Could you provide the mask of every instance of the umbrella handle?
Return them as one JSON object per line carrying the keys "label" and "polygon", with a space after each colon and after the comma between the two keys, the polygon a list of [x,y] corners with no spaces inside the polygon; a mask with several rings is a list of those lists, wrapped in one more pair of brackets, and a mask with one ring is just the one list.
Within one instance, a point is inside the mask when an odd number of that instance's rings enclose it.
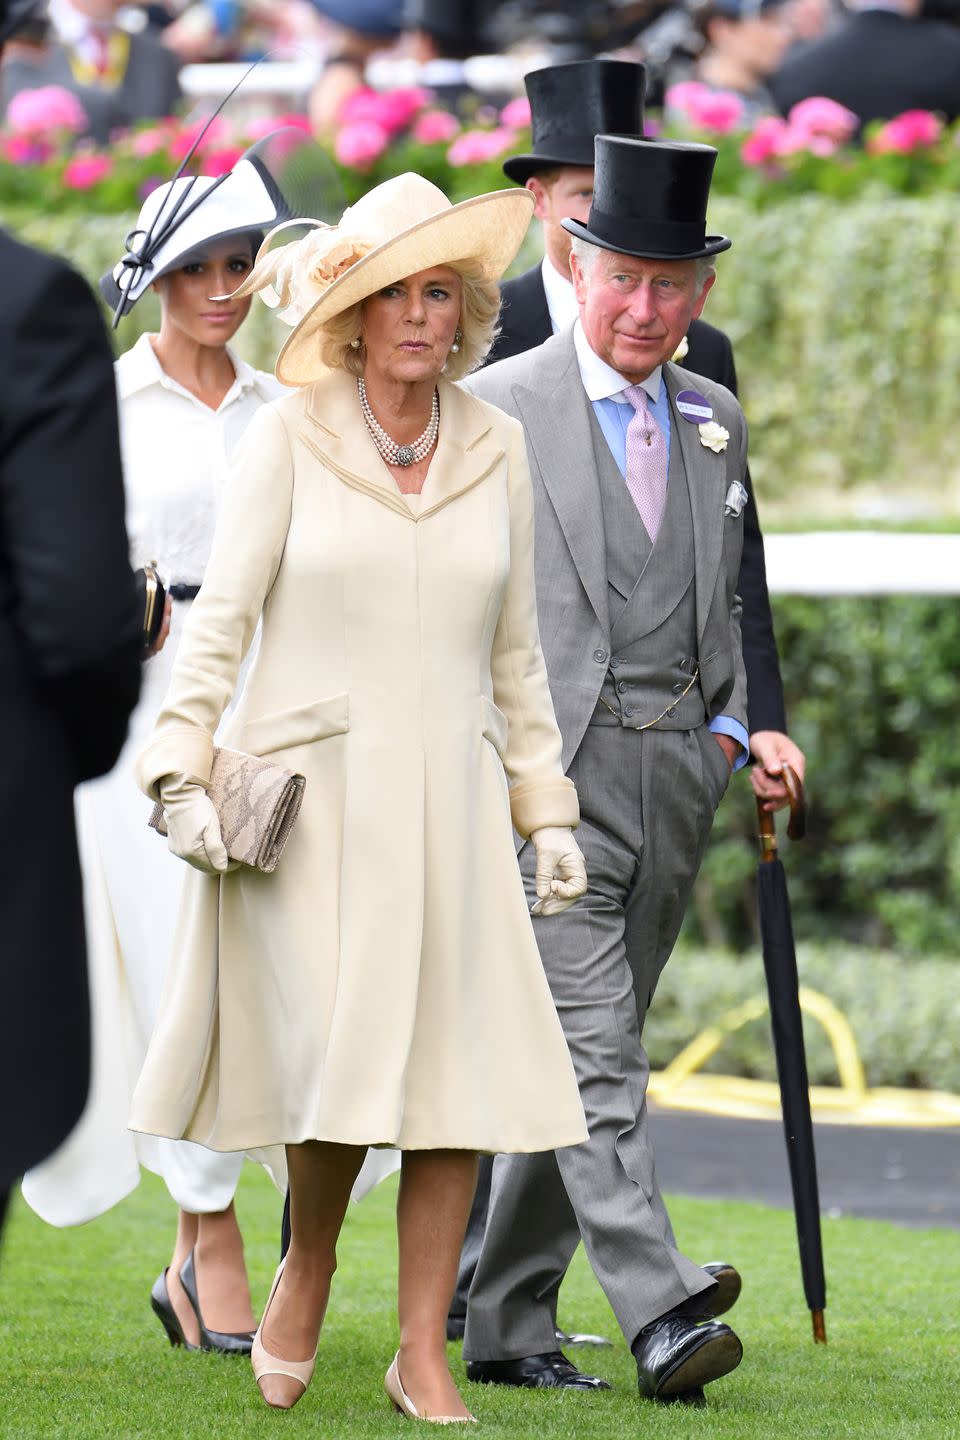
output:
{"label": "umbrella handle", "polygon": [[788,793],[790,810],[790,818],[787,831],[788,837],[794,841],[804,838],[806,826],[806,808],[803,784],[795,772],[788,764],[784,763],[782,767],[782,777]]}
{"label": "umbrella handle", "polygon": [[[782,778],[788,794],[790,809],[790,818],[786,832],[791,840],[798,840],[804,837],[806,826],[806,809],[803,785],[796,772],[785,762],[782,767]],[[778,858],[774,813],[766,810],[761,799],[756,799],[759,829],[758,836],[760,843],[760,863],[771,863]]]}

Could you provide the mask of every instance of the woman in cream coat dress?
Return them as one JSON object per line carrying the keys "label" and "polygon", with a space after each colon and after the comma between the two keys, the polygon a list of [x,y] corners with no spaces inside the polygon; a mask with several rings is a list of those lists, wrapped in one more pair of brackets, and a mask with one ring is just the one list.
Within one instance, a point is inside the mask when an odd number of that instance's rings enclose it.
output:
{"label": "woman in cream coat dress", "polygon": [[[514,852],[513,827],[537,845],[546,913],[582,894],[586,880],[570,828],[579,820],[575,791],[561,771],[560,744],[537,633],[533,572],[533,502],[521,427],[448,381],[478,362],[492,339],[498,302],[495,282],[518,248],[532,209],[526,192],[503,192],[453,207],[432,184],[409,174],[375,188],[339,224],[266,256],[241,291],[264,287],[297,325],[278,359],[277,377],[301,388],[255,416],[224,498],[203,590],[194,606],[154,738],[138,763],[141,786],[164,803],[171,847],[204,873],[189,877],[163,1010],[134,1102],[133,1128],[232,1151],[287,1145],[293,1235],[254,1345],[254,1369],[268,1403],[288,1408],[308,1385],[344,1207],[364,1146],[392,1145],[404,1152],[399,1204],[401,1350],[388,1378],[396,1406],[432,1418],[469,1419],[445,1363],[445,1321],[480,1151],[540,1151],[587,1137],[573,1070],[539,959]],[[228,868],[215,813],[206,793],[216,728],[259,620],[261,644],[221,743],[287,764],[306,775],[304,804],[276,873]],[[439,398],[439,439],[427,423],[435,390]],[[388,431],[413,450],[399,458]]]}

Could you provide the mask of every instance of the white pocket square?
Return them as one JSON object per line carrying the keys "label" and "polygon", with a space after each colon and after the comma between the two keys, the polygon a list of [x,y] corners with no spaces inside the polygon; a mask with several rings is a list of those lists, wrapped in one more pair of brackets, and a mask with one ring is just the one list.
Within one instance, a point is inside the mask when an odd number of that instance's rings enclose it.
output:
{"label": "white pocket square", "polygon": [[740,515],[749,498],[746,488],[740,481],[733,481],[728,488],[725,500],[725,515],[732,516]]}

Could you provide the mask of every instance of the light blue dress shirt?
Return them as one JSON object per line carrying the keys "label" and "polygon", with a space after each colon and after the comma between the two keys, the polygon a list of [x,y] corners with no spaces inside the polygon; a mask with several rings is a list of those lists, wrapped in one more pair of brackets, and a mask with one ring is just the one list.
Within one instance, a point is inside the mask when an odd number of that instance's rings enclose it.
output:
{"label": "light blue dress shirt", "polygon": [[[589,349],[578,321],[574,333],[575,345],[585,389],[605,439],[621,474],[626,477],[626,441],[627,429],[635,411],[627,399],[621,398],[625,383],[623,377],[618,375]],[[649,400],[649,411],[660,427],[666,442],[666,464],[669,472],[672,424],[668,392],[659,367],[642,383]],[[720,715],[709,722],[712,733],[728,735],[742,747],[732,769],[737,770],[746,764],[749,754],[749,736],[744,726],[732,717]]]}

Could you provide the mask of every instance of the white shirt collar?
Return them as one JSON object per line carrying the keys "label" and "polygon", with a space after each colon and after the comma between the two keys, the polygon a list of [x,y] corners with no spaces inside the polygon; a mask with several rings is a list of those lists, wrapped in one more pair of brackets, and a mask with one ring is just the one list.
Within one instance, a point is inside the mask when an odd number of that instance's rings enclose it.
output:
{"label": "white shirt collar", "polygon": [[579,307],[572,282],[561,275],[553,265],[549,258],[545,257],[541,267],[543,283],[549,315],[554,333],[566,329],[579,317]]}
{"label": "white shirt collar", "polygon": [[[622,403],[628,403],[623,394],[631,383],[599,357],[590,347],[578,317],[573,330],[574,344],[581,377],[588,399],[592,402],[610,398]],[[640,384],[655,404],[660,398],[662,383],[662,365],[658,367]]]}
{"label": "white shirt collar", "polygon": [[[118,367],[118,389],[121,400],[155,385],[175,391],[198,404],[203,403],[164,372],[153,348],[149,334],[141,334],[135,345],[121,357]],[[227,353],[234,368],[236,380],[221,404],[221,410],[228,403],[251,388],[258,387],[258,372],[227,346]],[[265,398],[274,398],[268,393]]]}

